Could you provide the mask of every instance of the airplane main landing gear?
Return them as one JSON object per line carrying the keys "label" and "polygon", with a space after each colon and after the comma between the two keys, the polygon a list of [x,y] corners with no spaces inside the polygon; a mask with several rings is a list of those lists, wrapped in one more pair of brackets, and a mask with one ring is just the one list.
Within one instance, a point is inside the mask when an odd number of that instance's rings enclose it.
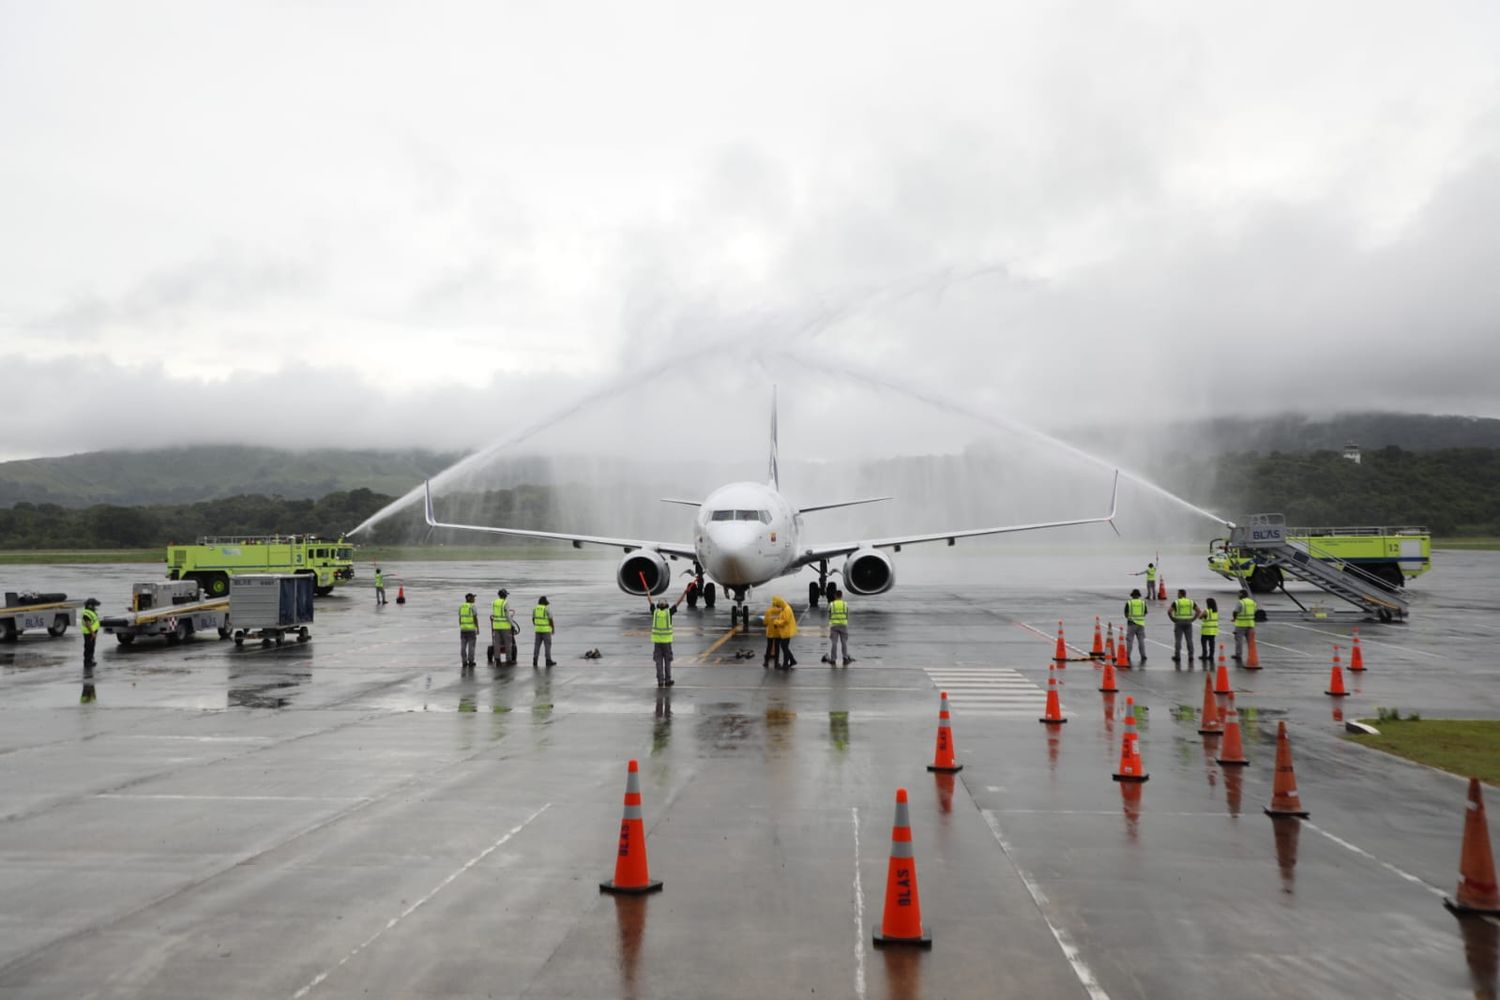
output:
{"label": "airplane main landing gear", "polygon": [[828,578],[829,573],[827,560],[821,560],[818,565],[818,580],[809,582],[809,606],[812,610],[818,607],[820,599],[832,600],[837,588]]}
{"label": "airplane main landing gear", "polygon": [[705,580],[701,566],[695,562],[692,576],[686,594],[686,600],[689,608],[696,608],[700,596],[706,609],[711,609],[715,606],[717,594],[715,583]]}

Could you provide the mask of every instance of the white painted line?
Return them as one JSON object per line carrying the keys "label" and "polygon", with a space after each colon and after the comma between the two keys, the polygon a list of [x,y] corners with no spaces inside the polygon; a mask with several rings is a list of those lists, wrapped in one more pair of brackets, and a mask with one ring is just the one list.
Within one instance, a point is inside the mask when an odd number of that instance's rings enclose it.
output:
{"label": "white painted line", "polygon": [[249,802],[282,801],[339,802],[358,802],[373,801],[369,797],[359,796],[342,797],[338,796],[257,795],[170,794],[136,793],[99,793],[95,798],[112,799],[202,801],[244,801]]}
{"label": "white painted line", "polygon": [[856,927],[855,950],[856,961],[855,976],[855,995],[862,1000],[866,997],[865,944],[864,910],[861,871],[861,858],[859,834],[859,821],[858,806],[851,807],[854,844],[854,872],[853,887],[855,903],[855,923]]}
{"label": "white painted line", "polygon": [[1046,897],[1032,879],[1017,863],[999,827],[994,812],[982,809],[981,813],[1006,857],[1026,888],[1038,910],[1087,994],[1093,1000],[1109,1000],[1109,996],[1084,962],[1079,949],[1072,941],[1071,936],[1054,922],[1048,911],[1049,906]]}
{"label": "white painted line", "polygon": [[1301,824],[1342,847],[1373,862],[1400,877],[1419,886],[1440,897],[1445,895],[1444,891],[1426,882],[1419,877],[1381,860],[1359,847],[1331,833],[1304,819]]}
{"label": "white painted line", "polygon": [[433,889],[390,920],[372,935],[353,949],[335,965],[319,974],[292,995],[292,1000],[300,1000],[324,981],[334,972],[341,968],[384,934],[434,897],[443,889],[506,843],[525,828],[551,806],[550,801],[538,809],[519,824],[509,830],[491,845],[450,874]]}
{"label": "white painted line", "polygon": [[[1426,651],[1371,638],[1361,634],[1361,647],[1373,646],[1397,650],[1402,653],[1428,657],[1432,659],[1443,660],[1444,656]],[[1299,629],[1342,640],[1339,644],[1345,648],[1349,648],[1351,636],[1345,633],[1331,632],[1315,627],[1287,622],[1277,622],[1277,628],[1286,627]],[[1464,628],[1472,630],[1479,627],[1466,622]]]}

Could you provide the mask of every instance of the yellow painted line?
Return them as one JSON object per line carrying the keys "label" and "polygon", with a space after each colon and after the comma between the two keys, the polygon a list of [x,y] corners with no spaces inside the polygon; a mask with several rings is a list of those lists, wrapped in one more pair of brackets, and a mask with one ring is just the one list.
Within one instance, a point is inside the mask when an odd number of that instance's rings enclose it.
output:
{"label": "yellow painted line", "polygon": [[731,627],[729,630],[698,656],[696,662],[700,664],[705,663],[709,657],[724,645],[729,639],[733,638],[736,634],[740,634],[737,627]]}

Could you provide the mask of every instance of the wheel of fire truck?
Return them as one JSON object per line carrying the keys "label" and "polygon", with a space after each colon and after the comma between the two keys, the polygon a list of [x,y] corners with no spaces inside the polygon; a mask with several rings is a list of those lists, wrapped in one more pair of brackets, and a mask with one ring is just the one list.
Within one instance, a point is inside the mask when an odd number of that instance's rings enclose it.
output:
{"label": "wheel of fire truck", "polygon": [[1282,583],[1283,579],[1281,569],[1277,567],[1257,566],[1247,580],[1248,588],[1252,593],[1265,594],[1274,592]]}

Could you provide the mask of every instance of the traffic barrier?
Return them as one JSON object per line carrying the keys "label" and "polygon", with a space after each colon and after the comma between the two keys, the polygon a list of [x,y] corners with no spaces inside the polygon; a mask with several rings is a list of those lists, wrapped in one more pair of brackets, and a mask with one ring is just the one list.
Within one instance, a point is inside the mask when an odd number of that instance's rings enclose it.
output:
{"label": "traffic barrier", "polygon": [[645,831],[637,761],[633,759],[628,762],[627,783],[618,843],[618,849],[614,880],[599,883],[601,892],[620,894],[644,894],[662,890],[662,882],[650,879],[647,857]]}
{"label": "traffic barrier", "polygon": [[1133,697],[1127,697],[1120,762],[1117,771],[1112,776],[1113,780],[1121,782],[1143,782],[1149,779],[1149,775],[1145,772],[1137,743],[1137,739]]}
{"label": "traffic barrier", "polygon": [[1350,672],[1362,672],[1366,669],[1363,659],[1358,626],[1354,626],[1353,630],[1351,654],[1348,668]]}
{"label": "traffic barrier", "polygon": [[1249,763],[1244,753],[1240,726],[1237,712],[1231,703],[1227,711],[1220,753],[1216,760],[1221,766],[1243,766]]}
{"label": "traffic barrier", "polygon": [[1104,657],[1104,648],[1102,636],[1100,618],[1096,615],[1092,649],[1091,647],[1090,658],[1098,661]]}
{"label": "traffic barrier", "polygon": [[1248,631],[1247,637],[1248,643],[1248,648],[1244,666],[1245,669],[1260,669],[1261,666],[1258,654],[1258,648],[1255,635],[1255,631],[1253,628]]}
{"label": "traffic barrier", "polygon": [[1219,659],[1214,687],[1214,694],[1223,695],[1233,694],[1223,650],[1220,650]]}
{"label": "traffic barrier", "polygon": [[1044,716],[1038,720],[1042,723],[1052,725],[1064,724],[1068,721],[1061,713],[1055,672],[1049,669],[1048,684]]}
{"label": "traffic barrier", "polygon": [[881,924],[875,929],[873,941],[877,948],[890,944],[912,945],[930,949],[932,941],[929,929],[923,925],[915,859],[910,824],[908,798],[906,788],[898,788],[897,792],[884,908]]}
{"label": "traffic barrier", "polygon": [[1334,649],[1329,688],[1324,694],[1335,697],[1344,697],[1348,695],[1344,682],[1340,659],[1339,646],[1335,645]]}
{"label": "traffic barrier", "polygon": [[1204,696],[1203,705],[1198,733],[1205,736],[1218,736],[1222,734],[1223,728],[1218,709],[1212,682],[1209,675],[1204,673]]}
{"label": "traffic barrier", "polygon": [[1305,818],[1310,814],[1302,808],[1294,774],[1290,744],[1286,732],[1286,721],[1280,721],[1278,727],[1275,770],[1271,803],[1263,812],[1272,817],[1296,817]]}
{"label": "traffic barrier", "polygon": [[1114,664],[1106,660],[1101,685],[1098,690],[1103,693],[1110,694],[1118,693],[1116,673]]}
{"label": "traffic barrier", "polygon": [[954,741],[952,734],[947,691],[941,691],[940,696],[940,709],[934,760],[927,768],[930,772],[953,773],[962,770],[963,765],[956,763]]}
{"label": "traffic barrier", "polygon": [[1068,657],[1064,635],[1063,622],[1059,620],[1055,648],[1054,661],[1060,665],[1065,664]]}
{"label": "traffic barrier", "polygon": [[1470,777],[1460,860],[1460,878],[1453,898],[1444,897],[1444,906],[1456,914],[1477,914],[1500,915],[1500,890],[1497,890],[1496,875],[1479,779]]}
{"label": "traffic barrier", "polygon": [[399,606],[407,602],[404,593],[404,585],[398,585],[398,593],[396,602]]}

